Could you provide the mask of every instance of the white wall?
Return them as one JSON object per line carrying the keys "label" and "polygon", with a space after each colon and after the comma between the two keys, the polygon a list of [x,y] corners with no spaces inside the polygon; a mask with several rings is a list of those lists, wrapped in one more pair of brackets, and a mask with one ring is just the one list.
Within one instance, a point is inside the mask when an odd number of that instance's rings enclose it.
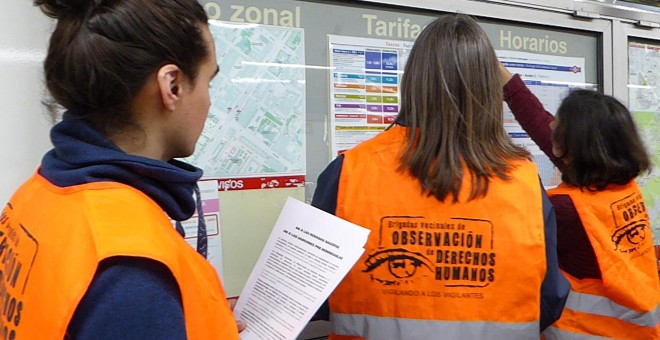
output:
{"label": "white wall", "polygon": [[51,120],[41,102],[45,92],[43,84],[42,63],[47,47],[48,40],[54,21],[47,17],[28,0],[1,0],[0,5],[0,165],[0,208],[9,199],[16,187],[34,172],[42,156],[51,146],[48,135]]}

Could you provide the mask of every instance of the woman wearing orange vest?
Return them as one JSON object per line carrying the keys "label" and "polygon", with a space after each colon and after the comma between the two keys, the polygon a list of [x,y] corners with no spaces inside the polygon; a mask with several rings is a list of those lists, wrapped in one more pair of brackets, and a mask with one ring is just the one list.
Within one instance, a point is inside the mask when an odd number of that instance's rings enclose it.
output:
{"label": "woman wearing orange vest", "polygon": [[51,129],[51,138],[54,148],[44,156],[40,167],[14,194],[3,210],[0,219],[0,301],[2,305],[0,333],[7,339],[238,339],[238,329],[216,272],[206,260],[206,230],[200,218],[197,252],[185,242],[180,225],[175,229],[169,220],[187,220],[197,208],[202,217],[197,180],[202,176],[202,170],[174,159],[191,155],[209,110],[209,83],[218,71],[214,44],[202,6],[195,0],[93,0],[35,0],[47,16],[57,19],[44,65],[46,82],[54,104],[65,109],[62,120]]}
{"label": "woman wearing orange vest", "polygon": [[591,336],[621,339],[659,339],[660,286],[649,218],[645,203],[634,177],[650,169],[650,161],[629,111],[617,100],[594,91],[582,90],[572,91],[563,101],[555,117],[546,111],[518,75],[513,76],[501,65],[501,74],[506,102],[523,128],[562,172],[562,183],[556,188],[548,191],[557,215],[559,266],[571,283],[571,289],[562,317],[543,334],[548,339],[583,339]]}
{"label": "woman wearing orange vest", "polygon": [[485,33],[473,19],[464,15],[445,15],[429,24],[418,37],[409,56],[401,82],[401,107],[394,124],[382,133],[339,156],[320,175],[313,199],[313,205],[371,230],[365,253],[329,298],[329,318],[332,324],[332,339],[538,339],[540,331],[558,318],[569,288],[556,263],[554,213],[540,183],[537,170],[526,151],[512,144],[502,125],[502,99],[496,55]]}

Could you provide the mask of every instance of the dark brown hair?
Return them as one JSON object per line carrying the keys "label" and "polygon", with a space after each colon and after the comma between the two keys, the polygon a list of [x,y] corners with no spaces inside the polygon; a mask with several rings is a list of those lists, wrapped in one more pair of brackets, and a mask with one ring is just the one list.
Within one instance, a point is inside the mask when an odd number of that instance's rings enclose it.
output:
{"label": "dark brown hair", "polygon": [[555,148],[561,151],[560,158],[564,160],[566,165],[562,170],[562,180],[567,183],[591,190],[602,190],[609,184],[625,184],[642,173],[651,169],[650,159],[628,109],[615,98],[591,90],[575,90],[564,99],[557,112],[557,126],[553,133],[553,141]]}
{"label": "dark brown hair", "polygon": [[401,170],[405,170],[418,179],[423,189],[441,201],[450,195],[457,201],[464,174],[463,169],[464,165],[471,176],[470,200],[487,194],[490,177],[495,176],[504,179],[509,179],[508,173],[512,170],[511,160],[529,158],[529,154],[523,149],[513,144],[503,128],[503,92],[500,82],[497,57],[487,36],[474,19],[462,14],[452,14],[440,17],[426,27],[415,41],[402,78],[401,90],[402,104],[395,123],[410,126],[407,146],[401,158]]}
{"label": "dark brown hair", "polygon": [[200,27],[207,24],[207,17],[201,5],[196,0],[35,0],[34,4],[40,7],[45,14],[59,20],[51,37],[47,56],[44,65],[47,88],[55,102],[73,113],[90,121],[101,131],[105,133],[132,123],[131,105],[135,96],[144,85],[148,76],[165,64],[175,64],[194,82],[201,64],[210,54]]}

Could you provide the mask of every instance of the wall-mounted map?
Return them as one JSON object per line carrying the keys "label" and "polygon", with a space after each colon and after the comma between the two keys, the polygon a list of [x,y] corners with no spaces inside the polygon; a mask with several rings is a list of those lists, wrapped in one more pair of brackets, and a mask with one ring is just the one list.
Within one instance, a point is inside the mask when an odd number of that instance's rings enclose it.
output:
{"label": "wall-mounted map", "polygon": [[629,42],[629,75],[628,79],[629,97],[629,109],[633,114],[639,130],[645,140],[645,144],[655,167],[650,174],[641,176],[638,181],[646,202],[656,243],[660,242],[660,105],[660,45],[655,45],[643,43]]}
{"label": "wall-mounted map", "polygon": [[204,169],[205,177],[219,178],[281,174],[305,174],[305,73],[304,38],[303,29],[251,24],[242,24],[217,21],[210,21],[210,27],[216,46],[216,52],[220,71],[211,84],[211,98],[212,104],[204,130],[197,144],[195,152],[187,161]]}

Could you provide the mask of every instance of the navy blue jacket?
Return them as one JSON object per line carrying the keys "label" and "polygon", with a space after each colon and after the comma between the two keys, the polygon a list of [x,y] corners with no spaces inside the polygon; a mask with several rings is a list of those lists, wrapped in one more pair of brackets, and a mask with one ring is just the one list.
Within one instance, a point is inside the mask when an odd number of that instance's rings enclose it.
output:
{"label": "navy blue jacket", "polygon": [[[91,284],[78,306],[68,328],[69,339],[186,339],[186,332],[181,297],[178,285],[172,274],[164,264],[148,259],[132,257],[114,257],[101,262]],[[39,173],[56,186],[65,187],[93,182],[110,181],[123,183],[142,191],[155,201],[174,220],[185,220],[194,213],[196,204],[193,195],[197,180],[202,176],[202,170],[185,163],[174,160],[166,162],[126,154],[85,121],[70,113],[66,113],[62,121],[51,129],[51,138],[54,148],[44,156]]]}

